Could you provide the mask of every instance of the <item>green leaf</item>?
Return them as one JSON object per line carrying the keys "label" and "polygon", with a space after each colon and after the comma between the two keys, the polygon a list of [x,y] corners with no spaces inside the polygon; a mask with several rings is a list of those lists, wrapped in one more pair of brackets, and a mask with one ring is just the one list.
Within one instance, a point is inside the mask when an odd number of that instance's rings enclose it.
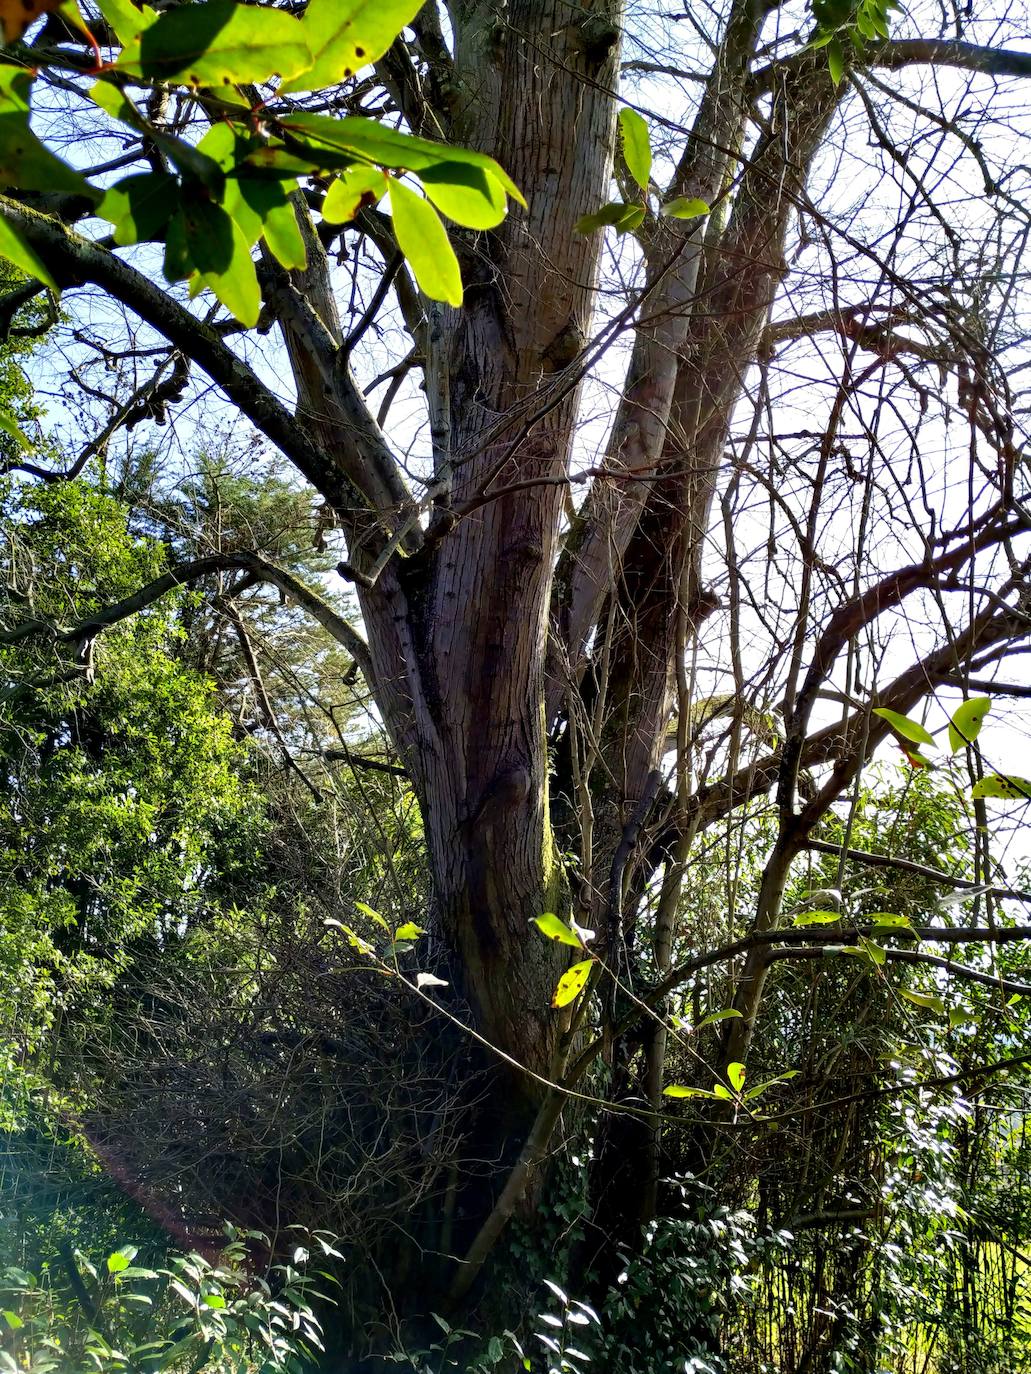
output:
{"label": "green leaf", "polygon": [[212,202],[198,199],[184,204],[183,215],[187,251],[193,268],[198,272],[200,279],[241,323],[249,328],[256,324],[260,313],[261,299],[255,267],[243,232],[224,210]]}
{"label": "green leaf", "polygon": [[425,929],[413,922],[407,922],[398,927],[394,933],[394,939],[404,941],[413,941],[427,933]]}
{"label": "green leaf", "polygon": [[623,142],[623,152],[628,169],[643,192],[648,190],[652,159],[647,122],[632,108],[622,108],[618,116]]}
{"label": "green leaf", "polygon": [[[859,937],[858,943],[851,945],[844,945],[839,947],[837,952],[851,956],[861,958],[876,967],[883,965],[886,961],[886,954],[882,947],[865,937]],[[829,948],[826,952],[831,953]]]}
{"label": "green leaf", "polygon": [[844,55],[840,42],[836,39],[832,39],[827,45],[827,51],[828,69],[831,79],[835,86],[840,85],[844,75]]}
{"label": "green leaf", "polygon": [[164,172],[148,172],[130,176],[119,181],[106,192],[97,209],[97,215],[113,224],[115,242],[121,246],[163,239],[168,222],[178,207],[179,195],[179,184],[176,178]]}
{"label": "green leaf", "polygon": [[945,1005],[940,996],[909,991],[901,988],[900,995],[913,1004],[923,1009],[931,1010],[940,1015],[945,1015]]}
{"label": "green leaf", "polygon": [[841,913],[835,911],[821,910],[814,910],[796,915],[793,919],[793,926],[825,925],[839,922],[843,919]]}
{"label": "green leaf", "polygon": [[634,232],[644,221],[646,214],[645,208],[638,206],[630,206],[622,217],[618,220],[614,226],[618,235],[621,236],[629,232]]}
{"label": "green leaf", "polygon": [[460,163],[482,169],[501,184],[502,188],[521,205],[527,204],[514,182],[495,160],[483,154],[466,149],[447,146],[399,132],[375,120],[355,116],[340,119],[322,115],[301,113],[280,117],[279,126],[293,141],[299,135],[304,141],[304,152],[318,155],[320,145],[339,154],[384,167],[404,169],[418,173],[443,163]]}
{"label": "green leaf", "polygon": [[[4,432],[20,446],[24,451],[29,451],[35,446],[21,430],[14,415],[0,404],[0,431]],[[0,220],[0,238],[2,238],[2,228],[7,226]]]}
{"label": "green leaf", "polygon": [[724,1101],[734,1101],[734,1095],[730,1088],[723,1084],[716,1082],[713,1087],[712,1093],[714,1097]]}
{"label": "green leaf", "polygon": [[685,220],[704,216],[710,213],[711,207],[702,199],[687,197],[677,197],[662,206],[660,211],[663,215]]}
{"label": "green leaf", "polygon": [[354,904],[356,909],[362,914],[376,923],[385,931],[389,933],[390,929],[389,924],[383,916],[370,906],[357,900]]}
{"label": "green leaf", "polygon": [[875,965],[879,967],[884,965],[887,957],[886,952],[881,946],[865,936],[859,937],[859,945],[870,961]]}
{"label": "green leaf", "polygon": [[302,22],[304,38],[312,54],[312,65],[279,88],[283,92],[312,91],[336,84],[382,56],[400,32],[418,13],[424,0],[310,0]]}
{"label": "green leaf", "polygon": [[443,162],[420,171],[420,180],[426,196],[441,212],[460,225],[474,229],[490,229],[501,223],[507,212],[507,201],[504,189],[498,181],[482,168],[459,162]]}
{"label": "green leaf", "polygon": [[147,5],[138,7],[129,0],[97,0],[97,6],[121,44],[125,45],[138,36],[158,18],[157,12]]}
{"label": "green leaf", "polygon": [[364,164],[355,164],[342,172],[331,184],[322,209],[322,217],[329,223],[345,223],[352,220],[364,204],[373,204],[388,190],[389,178],[381,168]]}
{"label": "green leaf", "polygon": [[576,999],[582,991],[588,979],[594,960],[588,959],[571,966],[561,977],[556,985],[551,1004],[553,1008],[563,1007]]}
{"label": "green leaf", "polygon": [[726,1075],[728,1080],[735,1092],[740,1093],[742,1089],[746,1076],[746,1067],[742,1062],[734,1061],[727,1065]]}
{"label": "green leaf", "polygon": [[691,1031],[696,1031],[710,1025],[730,1019],[741,1019],[744,1013],[734,1008],[729,1008],[710,1013],[704,1017],[693,1027]]}
{"label": "green leaf", "polygon": [[152,80],[169,81],[181,80],[193,86],[212,87],[240,83],[262,83],[274,75],[290,77],[311,66],[312,56],[300,20],[279,9],[234,3],[230,0],[207,0],[167,10],[137,38],[126,44],[115,69]]}
{"label": "green leaf", "polygon": [[109,1255],[106,1262],[108,1274],[117,1274],[129,1268],[138,1251],[138,1247],[127,1245],[121,1247]]}
{"label": "green leaf", "polygon": [[790,1080],[798,1076],[800,1070],[794,1069],[782,1073],[753,1087],[743,1096],[746,1102],[753,1100],[773,1086]]}
{"label": "green leaf", "polygon": [[25,190],[90,194],[92,190],[80,174],[48,150],[29,127],[30,101],[33,74],[23,67],[0,65],[0,185]]}
{"label": "green leaf", "polygon": [[22,237],[16,228],[0,216],[0,255],[13,263],[31,277],[35,278],[56,291],[57,285],[53,277],[35,251]]}
{"label": "green leaf", "polygon": [[462,305],[463,293],[459,264],[438,215],[429,202],[406,187],[396,177],[390,180],[391,213],[398,245],[411,267],[421,290],[432,299],[444,301],[456,307]]}
{"label": "green leaf", "polygon": [[555,914],[551,913],[544,913],[531,920],[547,938],[575,948],[583,948],[583,942],[578,934]]}
{"label": "green leaf", "polygon": [[948,734],[951,751],[956,752],[976,739],[985,718],[991,708],[991,699],[986,697],[977,697],[963,702],[953,714],[948,727]]}
{"label": "green leaf", "polygon": [[1022,777],[994,774],[985,777],[972,787],[970,794],[973,799],[988,798],[995,798],[1007,800],[1031,800],[1031,780]]}
{"label": "green leaf", "polygon": [[210,1308],[217,1310],[226,1308],[226,1299],[220,1294],[212,1292],[203,1295],[203,1302]]}
{"label": "green leaf", "polygon": [[663,1095],[673,1098],[700,1098],[713,1099],[715,1094],[708,1090],[680,1085],[672,1084],[663,1089]]}
{"label": "green leaf", "polygon": [[595,231],[600,228],[614,225],[621,221],[632,207],[623,202],[609,202],[598,210],[582,216],[575,225],[575,232],[585,235]]}
{"label": "green leaf", "polygon": [[879,912],[869,913],[865,918],[874,924],[876,931],[887,931],[912,928],[912,922],[909,917],[895,913]]}
{"label": "green leaf", "polygon": [[899,713],[886,708],[874,708],[873,714],[887,721],[894,731],[903,738],[913,743],[934,746],[934,739],[926,729],[920,724]]}
{"label": "green leaf", "polygon": [[4,1309],[3,1314],[6,1323],[11,1330],[18,1330],[24,1327],[24,1321],[18,1314],[11,1310]]}

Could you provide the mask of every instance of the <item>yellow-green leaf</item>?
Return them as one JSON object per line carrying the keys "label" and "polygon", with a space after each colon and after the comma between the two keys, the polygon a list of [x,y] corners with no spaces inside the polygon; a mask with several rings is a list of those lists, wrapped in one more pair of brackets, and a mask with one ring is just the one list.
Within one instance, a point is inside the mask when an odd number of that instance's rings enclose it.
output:
{"label": "yellow-green leaf", "polygon": [[25,241],[17,230],[5,219],[0,218],[0,255],[9,260],[30,276],[37,279],[57,291],[57,283],[33,248]]}
{"label": "yellow-green leaf", "polygon": [[870,920],[878,931],[887,931],[903,929],[911,929],[912,923],[910,918],[901,914],[884,912],[874,912],[867,915],[865,919]]}
{"label": "yellow-green leaf", "polygon": [[391,214],[398,245],[411,267],[420,288],[431,299],[440,300],[457,307],[462,304],[463,294],[459,264],[439,217],[429,202],[405,186],[395,178],[390,179]]}
{"label": "yellow-green leaf", "polygon": [[33,448],[33,444],[21,430],[14,415],[4,407],[0,406],[0,430],[16,442],[23,450],[28,451]]}
{"label": "yellow-green leaf", "polygon": [[793,924],[798,927],[802,926],[832,924],[841,921],[842,917],[839,912],[824,910],[815,910],[797,914],[793,920]]}
{"label": "yellow-green leaf", "polygon": [[931,1010],[940,1015],[945,1015],[945,1005],[940,996],[910,991],[902,988],[900,995],[913,1004],[923,1009]]}
{"label": "yellow-green leaf", "polygon": [[311,65],[281,87],[284,92],[317,90],[336,84],[382,56],[400,32],[418,13],[424,0],[310,0],[302,22],[304,35],[312,55]]}
{"label": "yellow-green leaf", "polygon": [[29,127],[30,101],[33,73],[22,67],[0,64],[0,185],[25,190],[49,192],[91,193],[91,189],[80,174],[46,148]]}
{"label": "yellow-green leaf", "polygon": [[741,1062],[735,1061],[728,1064],[726,1072],[727,1078],[735,1092],[740,1093],[744,1084],[746,1076],[746,1066]]}
{"label": "yellow-green leaf", "polygon": [[200,279],[242,324],[250,328],[257,323],[261,304],[260,290],[249,246],[241,229],[221,207],[209,201],[199,199],[184,204],[182,213],[185,231],[186,250],[192,267],[199,273]]}
{"label": "yellow-green leaf", "polygon": [[1031,800],[1031,780],[1017,776],[994,774],[982,779],[971,788],[971,798],[994,798],[1008,800]]}
{"label": "yellow-green leaf", "polygon": [[419,174],[442,163],[458,162],[481,169],[500,184],[507,193],[521,205],[526,203],[515,183],[495,160],[484,154],[463,148],[447,146],[398,131],[376,120],[360,117],[337,118],[316,114],[299,113],[281,116],[279,124],[299,150],[304,143],[304,152],[318,156],[318,144],[339,155],[385,167],[409,170]]}
{"label": "yellow-green leaf", "polygon": [[345,223],[352,220],[364,204],[373,204],[388,190],[389,178],[380,167],[363,164],[355,164],[342,172],[331,184],[322,208],[323,219],[330,223]]}
{"label": "yellow-green leaf", "polygon": [[552,999],[551,1006],[555,1008],[563,1007],[576,999],[582,991],[588,979],[594,960],[588,959],[573,965],[562,975],[557,984]]}
{"label": "yellow-green leaf", "polygon": [[624,156],[628,169],[640,188],[644,191],[648,190],[652,159],[652,155],[646,121],[632,108],[622,108],[619,113],[619,122],[622,135]]}
{"label": "yellow-green leaf", "polygon": [[875,708],[873,714],[885,720],[899,736],[913,743],[934,746],[934,740],[925,727],[902,714],[886,708]]}
{"label": "yellow-green leaf", "polygon": [[708,203],[698,198],[688,197],[677,197],[662,206],[660,211],[663,215],[681,219],[691,219],[701,217],[709,214],[711,208]]}
{"label": "yellow-green leaf", "polygon": [[97,6],[120,42],[124,45],[136,38],[158,18],[157,12],[147,5],[137,6],[129,0],[97,0]]}
{"label": "yellow-green leaf", "polygon": [[956,752],[976,739],[985,718],[991,708],[991,700],[985,696],[964,701],[953,714],[948,727],[949,744],[952,752]]}
{"label": "yellow-green leaf", "polygon": [[673,1098],[681,1099],[690,1098],[701,1098],[712,1099],[716,1096],[712,1091],[676,1084],[672,1084],[663,1089],[663,1095]]}
{"label": "yellow-green leaf", "polygon": [[580,935],[553,913],[544,913],[531,920],[547,938],[575,948],[584,948]]}
{"label": "yellow-green leaf", "polygon": [[179,81],[195,86],[217,86],[240,83],[262,83],[274,75],[290,77],[310,66],[313,58],[300,20],[276,8],[234,3],[230,0],[207,0],[203,3],[186,4],[167,11],[125,46],[116,66],[118,70],[156,80]]}
{"label": "yellow-green leaf", "polygon": [[501,223],[505,216],[507,208],[506,194],[500,183],[483,168],[457,161],[439,163],[420,172],[420,180],[426,196],[441,212],[460,225],[474,229],[489,229]]}
{"label": "yellow-green leaf", "polygon": [[425,929],[414,922],[407,922],[398,927],[394,932],[394,941],[414,941],[426,933]]}

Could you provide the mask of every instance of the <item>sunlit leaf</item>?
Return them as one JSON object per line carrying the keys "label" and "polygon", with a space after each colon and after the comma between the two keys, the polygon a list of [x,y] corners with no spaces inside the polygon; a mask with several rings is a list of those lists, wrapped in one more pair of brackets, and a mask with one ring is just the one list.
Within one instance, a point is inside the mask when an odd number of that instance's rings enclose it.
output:
{"label": "sunlit leaf", "polygon": [[793,919],[793,925],[797,927],[804,926],[832,924],[843,920],[840,912],[825,910],[815,910],[798,914]]}
{"label": "sunlit leaf", "polygon": [[292,113],[279,118],[279,127],[293,139],[303,139],[305,147],[317,156],[319,145],[340,155],[390,168],[398,168],[419,173],[444,163],[459,163],[485,171],[518,203],[525,205],[525,201],[515,184],[500,165],[487,155],[466,149],[437,143],[398,131],[378,121],[361,117],[335,118],[318,114]]}
{"label": "sunlit leaf", "polygon": [[312,57],[300,20],[278,8],[234,3],[230,0],[206,0],[169,9],[124,47],[116,66],[118,70],[150,79],[168,81],[179,80],[198,87],[264,82],[274,75],[290,77],[310,66]]}
{"label": "sunlit leaf", "polygon": [[901,988],[900,995],[913,1004],[923,1009],[931,1010],[940,1015],[945,1015],[945,1004],[940,996],[916,992]]}
{"label": "sunlit leaf", "polygon": [[583,948],[583,942],[579,935],[556,915],[552,913],[545,913],[531,919],[532,921],[547,938],[575,948]]}
{"label": "sunlit leaf", "polygon": [[913,743],[934,746],[934,740],[924,726],[899,713],[887,708],[874,708],[873,714],[885,720],[899,736]]}
{"label": "sunlit leaf", "polygon": [[663,1094],[668,1097],[681,1099],[692,1098],[700,1098],[713,1099],[715,1095],[712,1091],[698,1088],[672,1084],[663,1089]]}
{"label": "sunlit leaf", "polygon": [[389,177],[380,167],[363,164],[355,164],[342,172],[331,184],[322,208],[322,217],[329,223],[345,223],[351,221],[364,205],[376,203],[389,187]]}
{"label": "sunlit leaf", "polygon": [[130,0],[97,0],[97,6],[120,42],[124,45],[136,38],[158,18],[157,12],[148,5],[137,6]]}
{"label": "sunlit leaf", "polygon": [[29,127],[30,102],[33,74],[23,67],[0,65],[0,185],[25,190],[90,194],[92,190],[79,173],[48,150]]}
{"label": "sunlit leaf", "polygon": [[663,215],[685,220],[701,217],[709,214],[711,207],[703,200],[692,197],[677,197],[661,206],[661,211]]}
{"label": "sunlit leaf", "polygon": [[746,1067],[742,1062],[734,1061],[727,1065],[726,1075],[729,1082],[735,1091],[740,1093],[746,1077]]}
{"label": "sunlit leaf", "polygon": [[114,239],[117,244],[126,245],[162,239],[169,220],[177,208],[179,199],[179,185],[176,178],[164,172],[147,172],[133,175],[121,180],[108,190],[97,208],[97,215],[114,224]]}
{"label": "sunlit leaf", "polygon": [[414,941],[426,933],[425,929],[413,922],[407,922],[398,927],[394,933],[394,939],[404,941]]}
{"label": "sunlit leaf", "polygon": [[[14,415],[5,407],[0,406],[0,430],[16,442],[21,449],[28,451],[34,447],[31,441],[21,430]],[[0,239],[2,239],[2,230],[6,227],[0,219]]]}
{"label": "sunlit leaf", "polygon": [[241,323],[249,328],[257,323],[261,304],[261,297],[255,268],[246,239],[239,227],[221,207],[209,201],[198,199],[182,205],[187,251],[193,268],[198,272],[200,279]]}
{"label": "sunlit leaf", "polygon": [[970,793],[972,798],[994,798],[1008,800],[1031,800],[1031,779],[1007,775],[993,774],[982,779],[973,786]]}
{"label": "sunlit leaf", "polygon": [[439,217],[429,202],[393,177],[390,183],[391,214],[398,245],[410,265],[421,290],[432,299],[443,301],[456,307],[462,304],[463,294],[459,264]]}
{"label": "sunlit leaf", "polygon": [[16,228],[0,216],[0,255],[13,263],[28,275],[37,279],[57,291],[57,285],[53,277],[37,253],[22,237]]}
{"label": "sunlit leaf", "polygon": [[376,923],[385,931],[389,933],[390,928],[388,923],[382,915],[366,903],[358,901],[354,901],[355,908],[362,914]]}
{"label": "sunlit leaf", "polygon": [[382,56],[390,46],[401,29],[413,19],[424,0],[310,0],[303,18],[303,35],[312,55],[311,65],[280,88],[284,92],[317,90],[336,84]]}
{"label": "sunlit leaf", "polygon": [[648,190],[652,159],[648,128],[645,120],[633,109],[627,107],[620,110],[618,118],[622,135],[624,156],[628,169],[643,192]]}
{"label": "sunlit leaf", "polygon": [[948,726],[948,734],[951,751],[956,752],[976,739],[985,718],[991,708],[991,699],[986,697],[977,697],[963,702],[953,714]]}
{"label": "sunlit leaf", "polygon": [[909,917],[895,913],[880,912],[866,914],[865,919],[873,923],[876,929],[885,931],[912,928],[912,922]]}
{"label": "sunlit leaf", "polygon": [[778,1084],[789,1081],[798,1076],[800,1070],[795,1069],[784,1072],[755,1086],[743,1095],[745,1102],[752,1101],[772,1087]]}
{"label": "sunlit leaf", "polygon": [[108,1273],[117,1274],[129,1268],[138,1251],[138,1247],[127,1245],[121,1247],[109,1255],[106,1262]]}
{"label": "sunlit leaf", "polygon": [[551,1004],[555,1008],[562,1007],[572,1002],[582,991],[588,979],[594,961],[589,959],[572,965],[561,977],[556,985]]}
{"label": "sunlit leaf", "polygon": [[482,168],[457,161],[440,163],[422,170],[419,175],[426,196],[441,212],[460,225],[474,229],[490,229],[501,223],[505,216],[507,208],[506,194],[500,183]]}
{"label": "sunlit leaf", "polygon": [[744,1013],[734,1008],[728,1008],[710,1013],[701,1019],[691,1030],[696,1031],[710,1025],[730,1019],[741,1019]]}

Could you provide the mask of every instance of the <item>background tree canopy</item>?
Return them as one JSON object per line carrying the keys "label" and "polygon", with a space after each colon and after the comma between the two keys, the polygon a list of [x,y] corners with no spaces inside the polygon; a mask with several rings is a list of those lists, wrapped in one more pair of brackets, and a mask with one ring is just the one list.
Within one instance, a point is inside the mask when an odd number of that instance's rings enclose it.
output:
{"label": "background tree canopy", "polygon": [[998,1372],[1031,1368],[1031,1168],[1023,1110],[1027,1068],[1026,700],[1031,550],[1026,464],[1027,12],[831,0],[625,6],[618,0],[309,0],[308,4],[0,2],[0,446],[3,574],[0,580],[0,964],[2,1368],[16,1371],[491,1370]]}

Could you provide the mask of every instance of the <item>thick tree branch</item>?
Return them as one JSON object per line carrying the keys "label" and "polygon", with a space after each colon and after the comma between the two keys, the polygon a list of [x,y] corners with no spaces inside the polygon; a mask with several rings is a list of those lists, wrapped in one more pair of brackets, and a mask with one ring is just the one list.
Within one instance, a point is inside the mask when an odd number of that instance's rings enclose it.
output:
{"label": "thick tree branch", "polygon": [[7,197],[0,197],[0,215],[40,256],[62,286],[98,285],[152,326],[187,357],[195,361],[262,433],[270,439],[337,511],[365,507],[366,501],[335,465],[312,441],[301,423],[268,390],[251,368],[230,350],[215,329],[201,321],[144,274],[48,216],[30,210]]}
{"label": "thick tree branch", "polygon": [[349,652],[372,688],[374,673],[368,646],[354,628],[318,595],[290,573],[255,554],[242,552],[205,556],[173,568],[127,597],[99,610],[70,626],[62,626],[40,619],[26,620],[0,634],[0,645],[16,643],[35,636],[47,637],[56,642],[74,643],[93,638],[102,631],[138,613],[178,588],[216,573],[236,569],[247,572],[256,579],[276,586],[305,610],[339,643]]}

